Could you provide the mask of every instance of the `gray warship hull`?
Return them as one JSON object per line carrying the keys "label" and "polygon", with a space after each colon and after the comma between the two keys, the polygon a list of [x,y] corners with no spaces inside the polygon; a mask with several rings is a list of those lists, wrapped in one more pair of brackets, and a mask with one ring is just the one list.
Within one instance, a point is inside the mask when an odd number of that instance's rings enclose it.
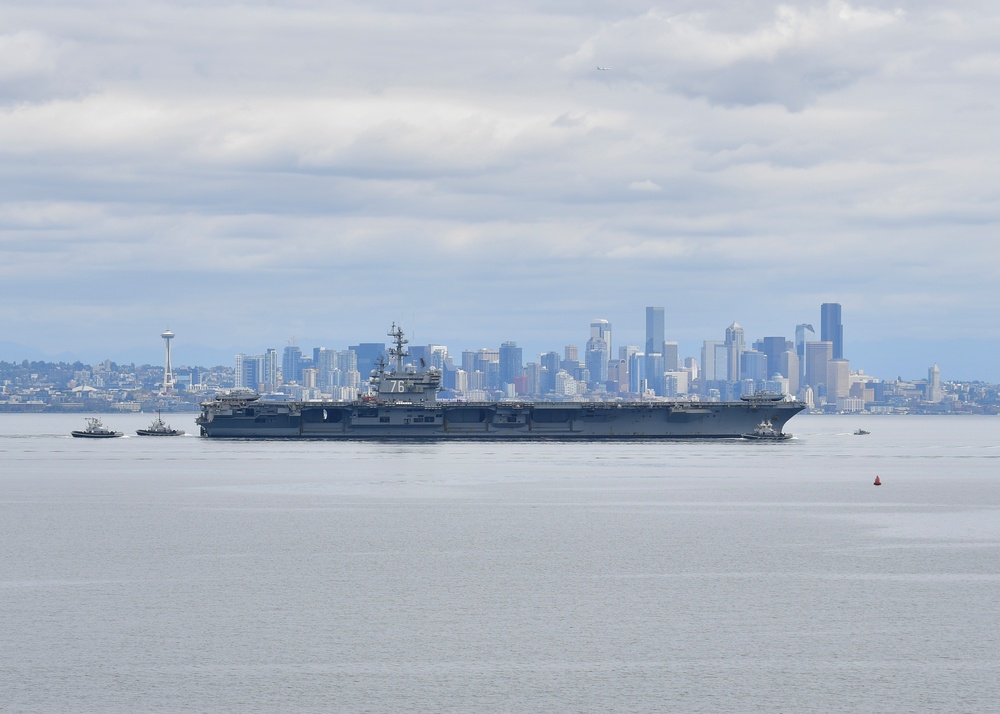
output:
{"label": "gray warship hull", "polygon": [[226,400],[205,403],[196,421],[203,436],[220,438],[281,439],[412,439],[439,440],[456,439],[505,440],[530,439],[680,439],[739,438],[762,421],[768,421],[779,431],[790,418],[805,408],[803,403],[782,401],[610,403],[498,403],[368,404],[361,402],[281,402]]}

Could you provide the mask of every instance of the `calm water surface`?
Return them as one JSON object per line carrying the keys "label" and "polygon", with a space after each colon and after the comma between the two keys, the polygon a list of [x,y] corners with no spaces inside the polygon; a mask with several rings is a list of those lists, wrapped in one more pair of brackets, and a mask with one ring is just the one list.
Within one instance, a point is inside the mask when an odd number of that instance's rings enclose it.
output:
{"label": "calm water surface", "polygon": [[[777,444],[743,442],[452,444],[221,442],[194,437],[81,440],[67,436],[84,419],[59,415],[0,415],[0,710],[13,712],[650,711],[702,712],[911,711],[995,712],[1000,696],[1000,627],[1000,419],[981,417],[796,417],[788,426],[797,439]],[[151,415],[107,415],[106,425],[131,433],[151,422]],[[191,415],[170,415],[172,425],[196,433]]]}

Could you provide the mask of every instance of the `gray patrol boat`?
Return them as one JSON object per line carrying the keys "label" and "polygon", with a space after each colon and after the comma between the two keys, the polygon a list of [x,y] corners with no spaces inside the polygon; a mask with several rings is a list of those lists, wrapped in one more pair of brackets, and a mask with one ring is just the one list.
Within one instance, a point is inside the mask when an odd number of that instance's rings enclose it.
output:
{"label": "gray patrol boat", "polygon": [[388,351],[394,368],[381,363],[372,376],[373,394],[354,401],[267,401],[251,390],[231,390],[201,404],[201,413],[196,419],[202,437],[227,438],[364,439],[473,439],[496,440],[531,439],[652,439],[739,438],[766,420],[778,434],[787,421],[806,406],[771,393],[748,396],[736,402],[657,401],[653,402],[437,402],[442,376],[438,369],[403,367],[407,354],[402,330],[394,324],[389,334],[395,345]]}

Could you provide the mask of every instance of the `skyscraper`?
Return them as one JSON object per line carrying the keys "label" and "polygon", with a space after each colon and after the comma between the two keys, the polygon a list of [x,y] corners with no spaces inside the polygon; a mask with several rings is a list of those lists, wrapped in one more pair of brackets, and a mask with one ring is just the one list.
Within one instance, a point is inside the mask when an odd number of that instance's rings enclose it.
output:
{"label": "skyscraper", "polygon": [[273,392],[277,389],[278,379],[278,359],[276,349],[272,348],[268,348],[265,353],[264,358],[264,372],[262,378],[265,392]]}
{"label": "skyscraper", "polygon": [[612,327],[610,321],[603,319],[596,319],[591,322],[590,333],[591,339],[604,339],[608,353],[608,358],[610,358],[612,347]]}
{"label": "skyscraper", "polygon": [[680,360],[679,345],[677,341],[664,341],[663,351],[664,363],[664,367],[666,371],[673,371],[678,369],[680,365]]}
{"label": "skyscraper", "polygon": [[265,366],[265,357],[262,355],[255,355],[237,354],[235,358],[235,387],[240,388],[258,390],[263,380],[263,374]]}
{"label": "skyscraper", "polygon": [[768,379],[768,360],[766,355],[762,352],[751,350],[743,352],[741,356],[741,373],[744,379],[748,379],[758,382],[762,382]]}
{"label": "skyscraper", "polygon": [[501,387],[508,384],[514,384],[516,379],[523,376],[523,365],[522,348],[518,347],[514,341],[507,341],[502,344],[499,350],[499,381]]}
{"label": "skyscraper", "polygon": [[[790,343],[782,336],[771,336],[762,338],[759,349],[767,356],[767,378],[772,377],[774,373],[779,372],[785,377],[789,378],[794,375],[785,374],[782,370],[782,355],[791,348]],[[798,373],[794,377],[798,380]]]}
{"label": "skyscraper", "polygon": [[302,359],[301,350],[298,346],[290,345],[284,348],[282,364],[283,381],[287,384],[293,382],[300,383],[302,376]]}
{"label": "skyscraper", "polygon": [[361,343],[348,348],[356,354],[357,367],[362,383],[367,383],[370,379],[371,373],[376,367],[378,360],[386,355],[386,347],[384,343]]}
{"label": "skyscraper", "polygon": [[629,392],[640,394],[644,392],[647,386],[646,375],[646,359],[644,354],[639,351],[629,356],[628,372],[629,378]]}
{"label": "skyscraper", "polygon": [[937,403],[941,402],[943,398],[940,379],[940,370],[938,365],[934,364],[928,371],[928,378],[926,399],[928,402]]}
{"label": "skyscraper", "polygon": [[646,306],[645,354],[659,353],[663,355],[664,351],[663,346],[665,339],[665,332],[664,307],[652,307]]}
{"label": "skyscraper", "polygon": [[608,365],[610,354],[608,343],[603,337],[592,337],[587,341],[585,357],[585,363],[590,375],[590,384],[595,385],[601,383],[606,382],[608,378]]}
{"label": "skyscraper", "polygon": [[611,354],[611,323],[604,319],[596,319],[591,322],[590,331],[590,338],[586,345],[585,359],[586,367],[590,374],[590,383],[595,385],[606,382],[608,378],[608,364]]}
{"label": "skyscraper", "polygon": [[707,382],[725,379],[726,375],[725,366],[725,360],[721,366],[716,364],[718,348],[724,346],[721,341],[707,341],[703,342],[701,354],[701,369],[702,379]]}
{"label": "skyscraper", "polygon": [[541,354],[540,359],[542,371],[540,379],[539,390],[541,394],[547,394],[555,390],[555,377],[560,368],[560,355],[555,351]]}
{"label": "skyscraper", "polygon": [[827,364],[827,375],[826,379],[827,391],[827,398],[830,403],[836,403],[837,398],[845,398],[849,396],[850,388],[850,365],[848,360],[844,359],[831,359]]}
{"label": "skyscraper", "polygon": [[806,361],[805,370],[805,384],[812,387],[814,391],[822,385],[826,386],[828,374],[828,364],[832,358],[832,345],[829,341],[805,342]]}
{"label": "skyscraper", "polygon": [[821,341],[827,341],[832,343],[833,347],[833,359],[843,359],[843,328],[841,316],[841,305],[838,303],[823,303],[821,306]]}
{"label": "skyscraper", "polygon": [[796,326],[795,333],[795,350],[798,358],[799,370],[799,382],[803,385],[807,384],[805,377],[806,361],[805,357],[806,331],[815,334],[814,328],[811,324],[801,323]]}
{"label": "skyscraper", "polygon": [[741,380],[741,375],[740,369],[742,353],[745,351],[745,334],[743,329],[737,322],[733,322],[726,330],[725,343],[728,351],[727,358],[728,367],[726,379],[731,382]]}

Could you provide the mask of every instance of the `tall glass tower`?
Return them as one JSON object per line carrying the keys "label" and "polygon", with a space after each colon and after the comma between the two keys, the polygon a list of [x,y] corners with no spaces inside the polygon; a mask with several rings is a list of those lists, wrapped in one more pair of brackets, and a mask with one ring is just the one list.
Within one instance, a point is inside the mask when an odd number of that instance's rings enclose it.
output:
{"label": "tall glass tower", "polygon": [[499,377],[500,385],[513,384],[515,379],[523,376],[523,365],[522,348],[518,347],[514,341],[506,341],[501,346],[499,350]]}
{"label": "tall glass tower", "polygon": [[728,351],[728,360],[727,381],[739,381],[741,378],[740,368],[742,355],[745,350],[745,334],[743,329],[737,322],[733,322],[726,330],[726,336],[725,341]]}
{"label": "tall glass tower", "polygon": [[612,327],[610,322],[605,319],[596,319],[591,322],[590,329],[590,335],[591,339],[603,339],[606,345],[609,359],[612,347]]}
{"label": "tall glass tower", "polygon": [[282,364],[283,380],[286,384],[292,382],[301,383],[302,377],[302,359],[301,350],[298,346],[290,345],[284,348]]}
{"label": "tall glass tower", "polygon": [[665,329],[664,308],[646,306],[645,354],[664,353]]}
{"label": "tall glass tower", "polygon": [[838,303],[823,303],[821,307],[821,341],[827,341],[832,343],[833,347],[833,359],[843,359],[843,328],[841,314],[841,305]]}

